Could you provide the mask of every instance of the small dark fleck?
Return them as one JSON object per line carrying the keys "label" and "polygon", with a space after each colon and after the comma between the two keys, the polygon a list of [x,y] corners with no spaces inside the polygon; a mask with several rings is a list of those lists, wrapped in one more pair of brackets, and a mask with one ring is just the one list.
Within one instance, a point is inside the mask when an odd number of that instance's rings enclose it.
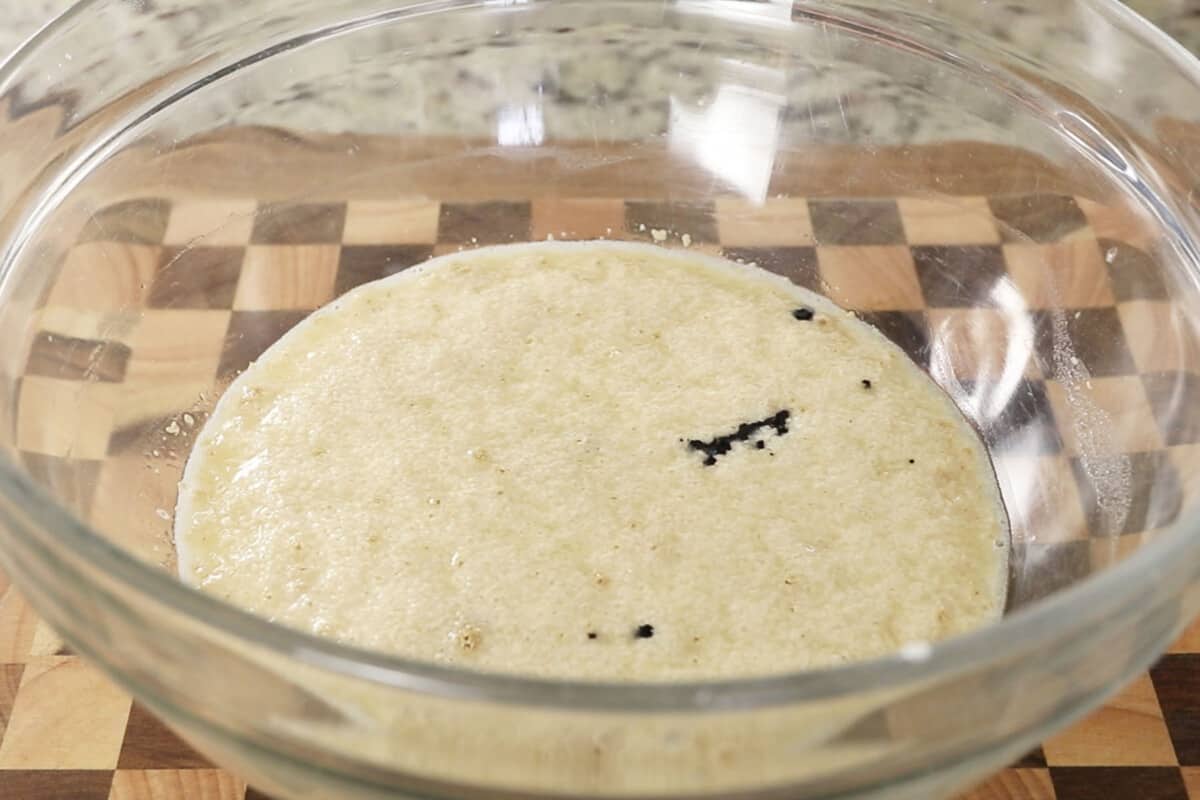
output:
{"label": "small dark fleck", "polygon": [[654,626],[650,624],[640,624],[635,631],[635,638],[639,638],[644,639],[653,637],[654,633]]}
{"label": "small dark fleck", "polygon": [[590,640],[594,640],[598,638],[598,633],[590,630],[587,634],[587,638]]}
{"label": "small dark fleck", "polygon": [[694,439],[688,441],[688,448],[705,454],[704,465],[711,466],[717,464],[717,458],[730,452],[735,442],[748,442],[763,428],[772,427],[778,436],[787,435],[790,411],[784,409],[767,418],[754,422],[740,424],[734,433],[718,436],[709,441]]}
{"label": "small dark fleck", "polygon": [[872,382],[868,379],[862,379],[861,383],[864,389],[868,390],[872,388]]}
{"label": "small dark fleck", "polygon": [[794,310],[792,314],[794,318],[800,321],[808,321],[814,319],[814,313],[813,309],[806,307],[802,307]]}
{"label": "small dark fleck", "polygon": [[756,449],[760,450],[765,448],[765,442],[762,440],[758,440],[755,444]]}
{"label": "small dark fleck", "polygon": [[910,458],[909,460],[908,458],[908,462],[911,466],[911,464],[915,464],[915,459]]}

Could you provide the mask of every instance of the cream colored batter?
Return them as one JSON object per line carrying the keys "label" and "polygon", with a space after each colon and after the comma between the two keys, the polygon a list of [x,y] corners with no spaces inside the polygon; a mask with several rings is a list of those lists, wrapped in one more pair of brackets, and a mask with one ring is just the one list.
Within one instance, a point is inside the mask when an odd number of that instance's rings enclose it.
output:
{"label": "cream colored batter", "polygon": [[175,526],[181,575],[189,583],[283,624],[405,656],[508,672],[577,678],[653,680],[773,673],[866,658],[973,628],[997,617],[1003,606],[1008,537],[995,481],[982,444],[945,395],[893,343],[826,300],[756,268],[647,246],[600,242],[495,247],[444,257],[346,294],[293,329],[230,386],[198,440],[181,485]]}

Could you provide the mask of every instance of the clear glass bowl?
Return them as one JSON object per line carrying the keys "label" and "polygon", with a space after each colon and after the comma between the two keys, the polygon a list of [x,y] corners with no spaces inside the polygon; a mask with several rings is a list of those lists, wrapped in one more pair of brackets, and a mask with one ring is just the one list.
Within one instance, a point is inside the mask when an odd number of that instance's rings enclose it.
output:
{"label": "clear glass bowl", "polygon": [[[736,2],[732,0],[281,0],[135,3],[92,0],[50,25],[0,70],[0,243],[0,563],[60,634],[213,758],[281,797],[762,796],[927,798],[962,787],[1094,706],[1154,659],[1200,606],[1197,214],[1200,64],[1146,23],[1108,0]],[[645,685],[582,684],[480,674],[355,650],[274,626],[184,587],[172,575],[171,517],[177,479],[196,431],[230,379],[294,322],[341,291],[450,249],[550,237],[645,239],[755,261],[856,309],[919,359],[980,429],[992,454],[1013,526],[1010,611],[1000,624],[932,647],[843,668],[743,681]]]}

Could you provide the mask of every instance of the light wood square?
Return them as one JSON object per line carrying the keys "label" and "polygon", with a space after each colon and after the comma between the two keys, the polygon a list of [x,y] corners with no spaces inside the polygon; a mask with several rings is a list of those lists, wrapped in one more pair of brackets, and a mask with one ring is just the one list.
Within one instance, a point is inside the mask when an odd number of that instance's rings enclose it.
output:
{"label": "light wood square", "polygon": [[163,769],[159,770],[119,770],[115,772],[108,800],[201,800],[242,800],[246,787],[244,782],[221,770],[213,769]]}
{"label": "light wood square", "polygon": [[76,657],[47,657],[31,659],[26,664],[5,736],[0,745],[0,769],[112,769],[116,767],[131,701],[95,668]]}
{"label": "light wood square", "polygon": [[1068,461],[1060,455],[1050,456],[1007,456],[994,459],[994,465],[1005,506],[1008,511],[1014,540],[1043,545],[1049,545],[1086,539],[1089,533],[1077,484]]}
{"label": "light wood square", "polygon": [[1047,244],[1006,244],[1003,249],[1010,276],[1028,305],[1035,308],[1087,308],[1113,305],[1114,299],[1107,270],[1100,250],[1095,240],[1089,237],[1071,237],[1058,242]]}
{"label": "light wood square", "polygon": [[161,250],[160,246],[120,242],[97,241],[78,244],[67,253],[45,304],[79,309],[111,311],[138,307],[143,304],[158,266]]}
{"label": "light wood square", "polygon": [[806,246],[814,243],[811,219],[807,201],[803,198],[771,198],[759,204],[737,198],[722,197],[715,201],[715,210],[720,244],[727,247]]}
{"label": "light wood square", "polygon": [[168,245],[239,246],[249,243],[258,203],[253,199],[232,199],[178,200],[173,205],[163,241]]}
{"label": "light wood square", "polygon": [[1077,203],[1087,219],[1095,237],[1125,242],[1149,253],[1160,238],[1156,232],[1158,227],[1142,214],[1130,207],[1101,204],[1085,198],[1077,198]]}
{"label": "light wood square", "polygon": [[46,306],[37,312],[33,326],[35,330],[73,338],[100,340],[108,339],[120,341],[132,329],[142,311],[133,309],[121,311],[98,311],[59,306]]}
{"label": "light wood square", "polygon": [[1182,772],[1183,780],[1188,794],[1189,800],[1200,800],[1200,767],[1183,767]]}
{"label": "light wood square", "polygon": [[5,574],[0,571],[0,663],[18,663],[26,661],[29,657],[39,620],[32,608]]}
{"label": "light wood square", "polygon": [[1185,508],[1196,504],[1200,499],[1200,444],[1187,444],[1168,448],[1168,457],[1175,470],[1178,477],[1182,496],[1182,504]]}
{"label": "light wood square", "polygon": [[1140,452],[1160,449],[1164,446],[1141,380],[1138,376],[1119,376],[1093,379],[1069,386],[1057,381],[1046,381],[1046,389],[1067,455],[1077,455],[1086,452]]}
{"label": "light wood square", "polygon": [[111,392],[116,398],[112,421],[112,432],[152,420],[177,416],[185,412],[202,408],[214,392],[214,381],[210,379],[166,381],[150,379],[137,379],[114,385]]}
{"label": "light wood square", "polygon": [[221,310],[188,309],[184,310],[148,310],[139,317],[121,338],[131,349],[131,357],[126,372],[126,382],[146,381],[168,384],[213,382],[232,312]]}
{"label": "light wood square", "polygon": [[960,796],[957,800],[1055,800],[1056,796],[1048,769],[1040,768],[1026,768],[1014,769],[1010,768],[997,773],[986,781],[965,794]]}
{"label": "light wood square", "polygon": [[1180,637],[1173,644],[1169,651],[1172,653],[1200,653],[1200,619],[1197,619],[1188,626]]}
{"label": "light wood square", "polygon": [[339,261],[340,247],[336,245],[269,245],[248,247],[234,301],[234,309],[249,311],[274,310],[310,310],[321,306],[333,298]]}
{"label": "light wood square", "polygon": [[909,248],[902,246],[830,246],[819,248],[817,252],[822,279],[829,289],[830,298],[844,307],[856,310],[918,310],[924,307],[923,297]]}
{"label": "light wood square", "polygon": [[908,243],[912,245],[952,245],[997,244],[1001,239],[993,216],[985,197],[959,197],[950,199],[898,198],[897,203]]}
{"label": "light wood square", "polygon": [[106,453],[108,440],[116,419],[114,390],[121,385],[53,379],[40,376],[27,376],[22,380],[17,419],[17,447],[24,451],[74,459],[102,459]]}
{"label": "light wood square", "polygon": [[1045,742],[1042,748],[1050,766],[1098,766],[1111,765],[1134,766],[1177,765],[1174,751],[1151,678],[1143,673],[1118,695],[1081,722]]}
{"label": "light wood square", "polygon": [[931,332],[930,355],[930,370],[937,378],[952,377],[958,381],[984,379],[994,380],[1006,375],[1021,375],[1032,378],[1041,376],[1034,350],[1035,330],[1028,314],[988,308],[962,308],[958,309],[932,309],[928,312]]}
{"label": "light wood square", "polygon": [[1165,302],[1139,300],[1119,304],[1118,311],[1129,350],[1140,372],[1195,370],[1200,362],[1200,350],[1197,346],[1197,332],[1173,304]]}
{"label": "light wood square", "polygon": [[383,202],[349,202],[342,239],[345,244],[434,244],[437,240],[440,203],[420,197]]}
{"label": "light wood square", "polygon": [[1134,554],[1140,548],[1147,545],[1162,534],[1160,530],[1148,530],[1135,533],[1130,533],[1117,536],[1098,536],[1090,540],[1090,551],[1091,563],[1094,569],[1099,569],[1114,566]]}
{"label": "light wood square", "polygon": [[531,202],[531,241],[541,241],[551,237],[560,240],[583,240],[603,238],[621,238],[625,222],[625,202],[620,199],[592,198],[573,199],[569,198],[539,198]]}
{"label": "light wood square", "polygon": [[[136,449],[107,460],[101,468],[89,518],[91,525],[108,539],[151,563],[168,568],[174,568],[172,526],[182,465],[188,454],[188,440],[180,442],[177,450],[168,450],[166,445],[154,447],[157,457]],[[163,435],[163,439],[176,438]]]}

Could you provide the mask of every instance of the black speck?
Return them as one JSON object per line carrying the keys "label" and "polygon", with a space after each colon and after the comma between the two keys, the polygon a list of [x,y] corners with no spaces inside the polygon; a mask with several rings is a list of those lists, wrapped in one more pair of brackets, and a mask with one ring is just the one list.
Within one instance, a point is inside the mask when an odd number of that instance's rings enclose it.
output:
{"label": "black speck", "polygon": [[762,450],[766,446],[764,440],[758,440],[755,444],[756,449]]}
{"label": "black speck", "polygon": [[650,624],[640,624],[635,631],[635,638],[646,639],[653,637],[654,633],[654,626]]}
{"label": "black speck", "polygon": [[792,314],[794,318],[800,321],[809,321],[813,319],[815,315],[813,309],[806,307],[802,307],[793,310]]}
{"label": "black speck", "polygon": [[[790,411],[784,409],[769,417],[754,422],[740,424],[735,432],[715,437],[708,441],[693,439],[688,442],[688,448],[705,453],[704,466],[716,465],[718,457],[729,453],[735,442],[748,442],[763,428],[772,428],[778,436],[787,435]],[[761,449],[766,445],[757,441],[755,446]]]}
{"label": "black speck", "polygon": [[861,383],[864,389],[870,390],[872,387],[872,382],[868,379],[861,379]]}
{"label": "black speck", "polygon": [[916,464],[915,459],[910,458],[909,460],[908,458],[908,462],[911,466],[911,464]]}
{"label": "black speck", "polygon": [[594,631],[589,631],[587,634],[587,638],[590,640],[594,640],[598,638],[598,633]]}

